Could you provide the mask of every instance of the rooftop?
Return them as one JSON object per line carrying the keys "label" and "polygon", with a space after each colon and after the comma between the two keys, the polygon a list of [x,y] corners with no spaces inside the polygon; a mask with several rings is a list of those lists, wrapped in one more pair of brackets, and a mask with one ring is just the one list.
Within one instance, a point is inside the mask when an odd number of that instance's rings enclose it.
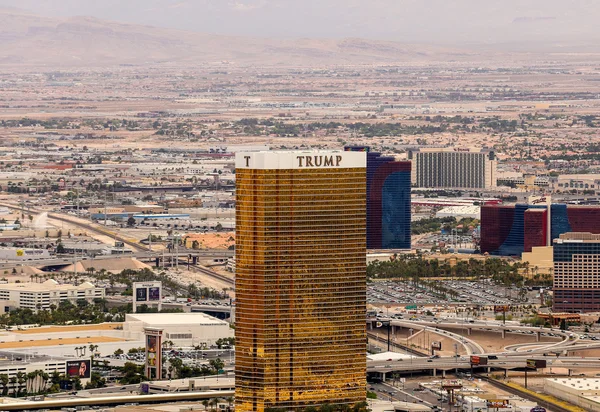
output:
{"label": "rooftop", "polygon": [[260,169],[264,170],[279,169],[283,170],[294,169],[332,169],[355,168],[366,168],[366,153],[362,152],[335,150],[295,150],[291,151],[271,151],[249,152],[237,152],[235,163],[237,169]]}
{"label": "rooftop", "polygon": [[85,290],[96,286],[88,282],[84,282],[78,285],[68,284],[60,284],[54,280],[50,279],[42,283],[35,283],[31,282],[23,283],[14,283],[0,284],[0,290],[19,291],[66,291],[75,289],[78,290]]}
{"label": "rooftop", "polygon": [[594,234],[587,232],[569,232],[560,235],[560,238],[556,240],[556,243],[596,243],[600,242],[600,234]]}
{"label": "rooftop", "polygon": [[190,324],[201,325],[228,325],[228,323],[203,313],[163,313],[141,314],[126,314],[126,322],[137,321],[144,322],[147,326],[158,325],[186,325]]}

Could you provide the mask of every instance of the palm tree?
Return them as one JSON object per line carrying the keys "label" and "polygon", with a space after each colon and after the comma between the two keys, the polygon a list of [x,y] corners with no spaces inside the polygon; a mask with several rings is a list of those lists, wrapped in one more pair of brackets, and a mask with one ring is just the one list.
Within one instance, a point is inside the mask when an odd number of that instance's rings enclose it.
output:
{"label": "palm tree", "polygon": [[6,396],[8,393],[8,386],[9,380],[8,375],[4,374],[0,374],[0,383],[2,386],[2,396]]}
{"label": "palm tree", "polygon": [[12,389],[13,396],[16,397],[17,393],[17,378],[16,376],[12,376],[9,380],[10,386]]}
{"label": "palm tree", "polygon": [[18,372],[16,377],[18,386],[18,392],[21,392],[22,388],[26,385],[27,375],[23,372]]}
{"label": "palm tree", "polygon": [[209,402],[210,401],[206,399],[205,398],[202,402],[203,405],[205,410],[208,410]]}
{"label": "palm tree", "polygon": [[234,398],[230,396],[228,397],[226,397],[225,400],[228,404],[227,412],[231,411],[231,407],[232,407],[234,400]]}
{"label": "palm tree", "polygon": [[219,403],[219,398],[212,398],[209,403],[212,407],[212,410],[216,411]]}

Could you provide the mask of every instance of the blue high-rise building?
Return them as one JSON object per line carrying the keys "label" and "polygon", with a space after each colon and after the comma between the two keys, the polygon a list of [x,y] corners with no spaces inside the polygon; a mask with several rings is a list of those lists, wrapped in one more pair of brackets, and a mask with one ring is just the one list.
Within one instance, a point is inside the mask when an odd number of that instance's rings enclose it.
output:
{"label": "blue high-rise building", "polygon": [[497,205],[484,205],[481,209],[481,241],[480,245],[481,253],[487,253],[491,255],[512,256],[519,256],[524,252],[531,252],[532,248],[538,246],[546,246],[548,242],[548,230],[550,239],[558,239],[560,235],[569,232],[589,232],[595,234],[600,234],[600,206],[585,206],[561,204],[552,204],[550,210],[550,223],[547,218],[548,207],[544,205],[518,204],[509,206]]}
{"label": "blue high-rise building", "polygon": [[348,151],[367,151],[367,249],[411,249],[411,161],[397,161],[392,157],[382,155],[376,152],[370,152],[368,147],[362,146],[351,146],[344,149]]}

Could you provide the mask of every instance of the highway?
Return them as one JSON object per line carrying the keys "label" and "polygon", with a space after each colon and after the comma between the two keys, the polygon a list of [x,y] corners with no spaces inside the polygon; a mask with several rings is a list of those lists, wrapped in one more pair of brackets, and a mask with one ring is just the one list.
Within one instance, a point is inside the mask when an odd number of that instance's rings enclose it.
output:
{"label": "highway", "polygon": [[[147,251],[124,254],[106,255],[99,255],[95,257],[81,256],[60,256],[49,258],[4,262],[0,262],[0,269],[8,269],[24,265],[37,267],[64,266],[72,264],[81,261],[94,261],[112,259],[117,259],[123,257],[129,257],[141,260],[153,260],[159,258],[171,259],[177,257],[180,259],[187,259],[189,255],[197,257],[201,259],[212,258],[223,259],[232,257],[234,252],[221,249],[190,250],[184,249],[183,251],[176,253],[149,252]],[[205,268],[203,272],[210,272],[206,274],[214,275],[216,273]],[[222,277],[232,283],[230,278]],[[188,263],[183,261],[181,264]]]}
{"label": "highway", "polygon": [[[379,319],[367,319],[367,322],[373,323],[379,321],[385,322],[390,321],[391,325],[407,328],[416,329],[425,329],[453,339],[461,343],[469,354],[482,354],[486,352],[479,344],[466,336],[446,330],[460,328],[466,331],[471,330],[476,330],[501,333],[515,332],[519,332],[532,335],[537,334],[551,334],[554,336],[563,338],[558,342],[536,342],[508,346],[504,352],[499,352],[499,354],[514,355],[520,355],[525,351],[528,353],[541,353],[566,349],[573,350],[573,345],[577,345],[581,339],[580,335],[574,332],[564,331],[554,328],[551,329],[519,325],[499,324],[496,322],[483,322],[463,323],[420,320],[406,320],[380,317]],[[600,341],[582,345],[578,347],[586,349],[600,348]],[[510,346],[516,346],[516,349]]]}
{"label": "highway", "polygon": [[[482,354],[486,352],[481,345],[465,336],[452,332],[440,329],[441,326],[433,322],[419,321],[413,321],[387,318],[383,318],[379,321],[389,322],[391,326],[398,327],[402,327],[410,329],[419,329],[435,333],[449,338],[455,341],[462,346],[463,346],[468,354]],[[371,319],[367,319],[367,322],[377,322],[377,320]]]}
{"label": "highway", "polygon": [[84,398],[56,399],[52,399],[41,401],[27,401],[23,402],[2,404],[1,410],[5,411],[14,411],[50,409],[57,409],[69,407],[73,408],[89,406],[103,406],[154,403],[192,402],[204,399],[223,398],[234,396],[234,390],[224,390],[220,391],[186,392],[146,395],[126,395],[116,394],[111,396]]}
{"label": "highway", "polygon": [[[367,372],[377,372],[384,373],[408,371],[433,370],[446,371],[456,369],[469,369],[471,366],[469,357],[442,357],[437,359],[421,358],[414,358],[402,360],[386,361],[367,361]],[[498,359],[488,359],[488,364],[480,367],[487,367],[501,369],[514,369],[525,368],[527,359],[546,359],[548,368],[553,367],[569,369],[593,369],[600,370],[600,359],[559,357],[525,356],[522,355],[518,357],[498,356]]]}
{"label": "highway", "polygon": [[[46,211],[33,208],[23,208],[17,205],[6,203],[0,203],[0,206],[6,207],[10,209],[36,214],[47,213],[49,218],[72,224],[98,234],[110,237],[114,239],[122,242],[133,248],[135,251],[142,252],[148,252],[148,247],[118,234],[98,225],[94,225],[90,222],[85,222],[80,218],[75,218],[66,214]],[[208,250],[186,250],[185,252],[181,252],[177,255],[182,256],[189,254],[203,256],[203,252],[208,252]],[[229,257],[233,256],[233,251],[229,251],[219,250],[220,254],[214,257]]]}
{"label": "highway", "polygon": [[[198,265],[190,265],[190,270],[198,272],[202,274],[207,275],[223,282],[224,282],[234,288],[235,283],[234,279],[228,277],[224,275],[220,274],[205,267]],[[231,256],[233,256],[233,251],[226,251],[231,252]],[[220,251],[223,252],[223,250]]]}
{"label": "highway", "polygon": [[[508,345],[503,352],[491,353],[486,353],[480,345],[468,338],[442,329],[464,326],[453,322],[448,322],[417,320],[401,320],[381,317],[377,320],[367,319],[367,322],[389,322],[393,326],[415,329],[426,330],[454,339],[465,347],[468,354],[493,355],[498,359],[488,359],[487,367],[507,370],[525,368],[527,359],[547,359],[547,367],[558,367],[568,369],[587,369],[600,370],[600,359],[568,357],[564,356],[554,357],[555,353],[600,348],[600,341],[586,342],[581,340],[581,336],[576,333],[554,329],[548,329],[517,325],[500,325],[487,322],[475,322],[464,325],[465,328],[490,331],[504,332],[538,333],[551,334],[563,338],[558,342],[540,342],[512,345]],[[377,372],[386,374],[392,372],[434,370],[445,371],[455,369],[466,369],[471,367],[469,355],[457,357],[425,358],[413,358],[401,360],[385,361],[367,361],[367,372]],[[387,340],[380,335],[377,340],[383,341]],[[552,356],[542,356],[546,354],[552,354]]]}

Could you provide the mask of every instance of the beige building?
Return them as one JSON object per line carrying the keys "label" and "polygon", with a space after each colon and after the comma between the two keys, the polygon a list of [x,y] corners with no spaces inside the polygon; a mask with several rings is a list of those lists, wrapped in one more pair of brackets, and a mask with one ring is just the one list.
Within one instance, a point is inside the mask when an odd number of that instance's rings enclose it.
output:
{"label": "beige building", "polygon": [[13,305],[18,308],[27,308],[32,310],[45,309],[50,309],[51,305],[58,306],[61,301],[69,301],[73,303],[80,299],[84,299],[91,303],[97,298],[105,298],[105,289],[96,286],[88,282],[85,282],[79,285],[65,284],[60,284],[54,280],[50,279],[42,283],[14,283],[0,284],[0,301],[12,302],[11,306]]}
{"label": "beige building", "polygon": [[524,252],[522,255],[522,262],[529,262],[529,271],[525,273],[522,273],[522,275],[529,278],[533,278],[536,274],[543,275],[552,275],[553,271],[553,246],[541,246],[539,247],[533,247],[531,252]]}
{"label": "beige building", "polygon": [[154,328],[163,329],[163,341],[172,341],[175,346],[195,346],[204,343],[208,346],[214,345],[217,340],[232,337],[234,336],[234,332],[231,328],[228,322],[218,319],[203,313],[191,312],[193,313],[177,313],[127,314],[123,327],[123,332],[126,339],[142,340],[144,335],[144,328]]}
{"label": "beige building", "polygon": [[476,148],[423,148],[409,152],[409,158],[412,162],[411,182],[413,186],[424,188],[487,188],[496,187],[497,173],[497,160],[494,152]]}
{"label": "beige building", "polygon": [[544,380],[544,393],[550,393],[565,401],[591,412],[596,412],[600,411],[600,378],[583,378],[577,377],[575,378],[553,378]]}
{"label": "beige building", "polygon": [[553,311],[558,312],[583,313],[600,311],[600,234],[582,233],[569,233],[561,234],[559,239],[554,240],[553,252],[554,268],[553,291]]}

